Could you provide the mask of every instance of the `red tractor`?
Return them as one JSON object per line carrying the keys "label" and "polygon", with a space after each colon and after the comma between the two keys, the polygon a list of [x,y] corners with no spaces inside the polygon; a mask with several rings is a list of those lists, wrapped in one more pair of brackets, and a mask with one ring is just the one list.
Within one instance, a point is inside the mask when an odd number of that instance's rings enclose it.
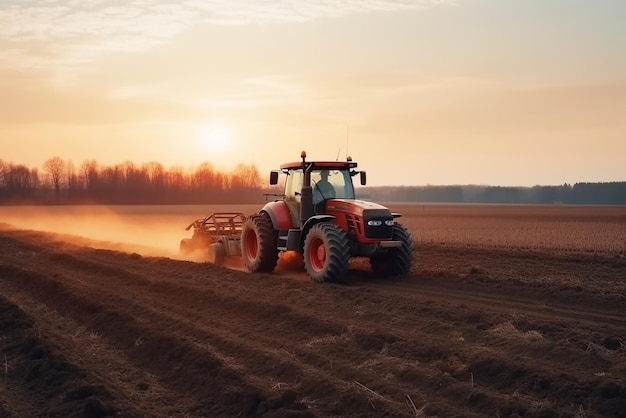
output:
{"label": "red tractor", "polygon": [[405,275],[412,266],[412,239],[409,231],[395,220],[400,215],[379,204],[355,199],[352,177],[358,174],[362,185],[366,185],[366,172],[354,170],[358,165],[348,157],[346,161],[306,161],[306,153],[302,152],[301,161],[281,165],[280,169],[270,173],[270,184],[277,185],[280,173],[287,175],[282,199],[267,203],[260,212],[247,217],[243,225],[241,235],[241,250],[244,263],[250,272],[271,272],[276,267],[280,252],[296,251],[303,255],[306,271],[314,282],[340,282],[346,276],[350,257],[368,257],[373,271],[380,277]]}

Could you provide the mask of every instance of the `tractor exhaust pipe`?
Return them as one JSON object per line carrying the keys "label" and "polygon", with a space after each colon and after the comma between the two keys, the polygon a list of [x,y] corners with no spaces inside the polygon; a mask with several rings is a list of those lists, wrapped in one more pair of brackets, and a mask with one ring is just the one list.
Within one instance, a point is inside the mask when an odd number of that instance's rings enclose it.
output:
{"label": "tractor exhaust pipe", "polygon": [[304,176],[302,189],[301,192],[300,218],[301,226],[302,227],[308,219],[312,217],[314,213],[313,206],[313,196],[311,184],[311,174],[312,164],[306,164],[306,152],[302,151],[301,155],[302,161],[302,167]]}

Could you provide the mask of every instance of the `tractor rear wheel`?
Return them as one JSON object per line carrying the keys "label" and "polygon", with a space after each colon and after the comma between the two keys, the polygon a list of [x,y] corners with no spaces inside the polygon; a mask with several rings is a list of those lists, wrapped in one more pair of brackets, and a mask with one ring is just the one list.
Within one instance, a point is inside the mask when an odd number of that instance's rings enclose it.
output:
{"label": "tractor rear wheel", "polygon": [[413,252],[412,238],[408,230],[403,225],[395,223],[392,239],[403,244],[399,247],[393,248],[384,253],[374,254],[370,259],[370,263],[373,271],[379,277],[401,276],[407,274],[410,270],[412,264]]}
{"label": "tractor rear wheel", "polygon": [[273,271],[277,264],[278,258],[278,233],[274,228],[268,213],[261,213],[249,216],[244,222],[242,229],[241,240],[242,257],[245,265],[250,272],[269,272]]}
{"label": "tractor rear wheel", "polygon": [[219,265],[223,265],[226,255],[225,247],[222,242],[217,242],[209,245],[208,250],[208,261],[213,264]]}
{"label": "tractor rear wheel", "polygon": [[306,236],[304,247],[304,260],[306,271],[313,281],[320,283],[327,282],[342,282],[347,273],[350,254],[350,245],[346,233],[336,225],[328,222],[324,222],[315,225],[311,228]]}

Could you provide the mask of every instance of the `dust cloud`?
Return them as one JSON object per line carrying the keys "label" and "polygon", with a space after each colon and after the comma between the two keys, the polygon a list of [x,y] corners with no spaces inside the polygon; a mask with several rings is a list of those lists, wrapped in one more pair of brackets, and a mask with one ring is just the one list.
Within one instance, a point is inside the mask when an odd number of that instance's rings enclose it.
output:
{"label": "dust cloud", "polygon": [[[185,230],[194,220],[203,218],[213,212],[239,211],[246,216],[259,210],[257,205],[227,206],[202,206],[198,205],[162,206],[95,206],[0,206],[0,229],[14,229],[44,231],[56,234],[59,241],[77,245],[134,253],[146,256],[166,257],[197,262],[208,262],[207,252],[201,250],[183,256],[179,252],[180,239],[191,238],[193,229]],[[273,273],[308,280],[302,255],[295,251],[279,252],[279,261]],[[226,257],[224,266],[232,270],[247,271],[241,257]]]}
{"label": "dust cloud", "polygon": [[[59,239],[71,243],[93,247],[136,253],[146,256],[161,256],[173,258],[181,258],[178,253],[181,238],[191,238],[192,232],[184,229],[195,219],[202,218],[212,212],[227,209],[202,206],[99,206],[8,206],[0,207],[0,223],[7,227],[18,229],[43,231],[60,234]],[[249,212],[259,209],[255,206],[245,209]]]}
{"label": "dust cloud", "polygon": [[294,272],[300,272],[304,271],[304,261],[302,255],[296,251],[287,251],[279,253],[279,257],[278,264],[275,271],[279,273]]}
{"label": "dust cloud", "polygon": [[[304,261],[302,255],[295,251],[288,251],[286,252],[280,252],[277,265],[271,274],[276,274],[283,275],[287,274],[298,277],[307,278],[304,267]],[[241,256],[234,256],[228,257],[224,260],[223,266],[230,269],[245,272],[249,272]],[[208,257],[205,251],[197,250],[184,257],[188,260],[198,262],[204,262],[208,261]]]}

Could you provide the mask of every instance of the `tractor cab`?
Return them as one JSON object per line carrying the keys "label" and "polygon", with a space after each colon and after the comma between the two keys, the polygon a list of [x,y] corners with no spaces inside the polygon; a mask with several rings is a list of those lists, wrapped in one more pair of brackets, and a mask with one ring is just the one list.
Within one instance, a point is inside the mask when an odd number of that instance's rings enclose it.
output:
{"label": "tractor cab", "polygon": [[301,225],[302,221],[306,221],[313,215],[320,215],[326,213],[326,204],[331,199],[355,199],[355,194],[352,177],[360,173],[360,181],[362,185],[366,184],[366,171],[356,171],[357,164],[349,156],[347,161],[329,161],[307,162],[305,152],[301,154],[302,162],[287,163],[282,165],[280,170],[272,171],[270,177],[270,184],[274,185],[278,184],[278,176],[281,172],[287,175],[284,192],[284,200],[288,207],[293,225]]}

